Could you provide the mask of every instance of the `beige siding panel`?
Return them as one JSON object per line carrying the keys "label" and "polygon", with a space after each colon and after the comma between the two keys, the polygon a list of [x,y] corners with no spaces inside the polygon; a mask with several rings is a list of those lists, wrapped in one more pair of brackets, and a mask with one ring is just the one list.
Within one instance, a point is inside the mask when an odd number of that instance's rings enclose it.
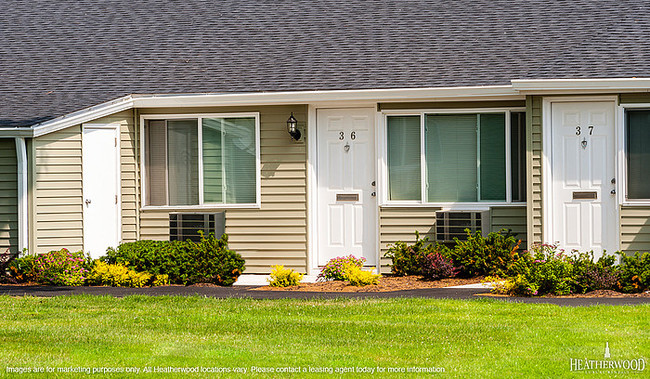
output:
{"label": "beige siding panel", "polygon": [[622,206],[620,212],[620,246],[621,250],[629,254],[639,251],[650,251],[650,206]]}
{"label": "beige siding panel", "polygon": [[18,252],[18,226],[17,181],[17,160],[15,142],[13,138],[0,139],[0,254],[8,250],[13,253]]}
{"label": "beige siding panel", "polygon": [[40,253],[56,249],[67,248],[73,251],[83,250],[83,243],[82,172],[82,139],[81,126],[76,126],[35,138],[33,143],[35,151],[34,166],[34,204],[35,252]]}
{"label": "beige siding panel", "polygon": [[515,206],[511,207],[495,207],[491,208],[490,217],[491,231],[496,232],[502,229],[510,229],[514,233],[516,238],[520,239],[522,243],[520,246],[521,249],[526,249],[527,233],[527,225],[526,206]]}
{"label": "beige siding panel", "polygon": [[435,238],[435,212],[441,208],[381,208],[379,215],[380,246],[381,262],[381,271],[385,273],[390,271],[388,265],[391,261],[383,257],[388,249],[388,247],[398,241],[402,241],[411,244],[416,241],[415,231],[420,232],[421,237],[428,237],[432,242]]}
{"label": "beige siding panel", "polygon": [[542,218],[542,114],[542,96],[527,96],[526,101],[527,135],[527,200],[527,241],[530,243],[542,242],[543,219]]}
{"label": "beige siding panel", "polygon": [[139,201],[137,187],[137,176],[138,168],[136,150],[138,146],[135,119],[135,114],[133,110],[127,110],[93,121],[93,123],[118,124],[120,131],[120,159],[121,213],[122,232],[121,237],[122,242],[131,242],[137,240],[137,210]]}
{"label": "beige siding panel", "polygon": [[627,94],[620,94],[620,102],[621,104],[632,103],[650,103],[650,93],[629,93]]}
{"label": "beige siding panel", "polygon": [[[299,122],[299,127],[305,134],[307,114],[306,106],[263,106],[259,107],[193,108],[138,109],[139,114],[206,113],[260,112],[261,174],[261,209],[226,209],[226,232],[229,236],[229,247],[238,252],[246,259],[246,273],[269,273],[271,264],[281,264],[305,273],[307,266],[307,223],[306,200],[307,187],[306,170],[306,144],[292,142],[286,131],[286,121],[292,111]],[[169,212],[165,211],[141,210],[140,215],[140,239],[169,239]],[[122,146],[132,143],[123,133]],[[137,153],[135,159],[140,160]]]}

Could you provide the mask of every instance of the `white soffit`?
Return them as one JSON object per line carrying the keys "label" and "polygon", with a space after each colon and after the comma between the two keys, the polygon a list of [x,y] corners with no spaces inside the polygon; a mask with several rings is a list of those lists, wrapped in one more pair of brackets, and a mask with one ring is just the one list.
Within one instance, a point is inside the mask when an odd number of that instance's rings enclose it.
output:
{"label": "white soffit", "polygon": [[650,78],[615,78],[613,79],[556,79],[534,80],[512,80],[512,87],[516,92],[524,95],[541,94],[575,94],[598,93],[640,92],[650,92]]}

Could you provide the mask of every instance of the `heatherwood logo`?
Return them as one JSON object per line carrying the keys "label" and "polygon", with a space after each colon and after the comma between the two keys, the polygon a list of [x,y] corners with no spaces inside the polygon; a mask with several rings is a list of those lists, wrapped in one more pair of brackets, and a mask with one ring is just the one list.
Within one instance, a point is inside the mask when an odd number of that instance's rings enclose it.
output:
{"label": "heatherwood logo", "polygon": [[644,358],[640,358],[623,360],[614,360],[610,359],[610,349],[607,341],[605,348],[604,359],[600,360],[592,359],[578,359],[570,358],[570,363],[571,371],[589,371],[593,370],[612,371],[644,371],[646,366],[646,362]]}

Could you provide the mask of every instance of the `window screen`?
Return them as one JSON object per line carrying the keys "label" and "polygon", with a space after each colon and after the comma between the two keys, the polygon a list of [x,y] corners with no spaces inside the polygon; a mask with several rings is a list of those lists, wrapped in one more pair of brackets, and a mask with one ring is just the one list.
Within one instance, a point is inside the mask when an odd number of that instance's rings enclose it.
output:
{"label": "window screen", "polygon": [[626,124],[627,158],[627,199],[650,199],[650,183],[647,178],[650,177],[650,145],[650,110],[628,110]]}

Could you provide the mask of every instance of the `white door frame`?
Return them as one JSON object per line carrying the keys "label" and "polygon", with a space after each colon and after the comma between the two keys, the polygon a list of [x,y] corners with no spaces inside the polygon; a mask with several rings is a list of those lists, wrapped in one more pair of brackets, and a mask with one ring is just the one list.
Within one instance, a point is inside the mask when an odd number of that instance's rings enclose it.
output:
{"label": "white door frame", "polygon": [[[121,131],[121,124],[117,123],[108,124],[102,123],[92,124],[92,123],[82,124],[82,158],[85,147],[85,129],[113,129],[115,134],[114,133],[116,148],[116,155],[114,159],[116,166],[116,185],[117,203],[116,210],[117,230],[116,240],[119,245],[122,240],[121,197],[121,141],[120,137]],[[86,208],[84,202],[86,194],[83,192],[84,184],[83,186],[85,164],[82,159],[82,197],[83,217],[85,217],[85,210]],[[84,221],[83,226],[83,249],[86,249],[85,243],[86,235],[86,226]]]}
{"label": "white door frame", "polygon": [[615,201],[615,220],[616,250],[620,250],[620,205],[621,193],[618,189],[621,181],[621,177],[619,169],[619,152],[617,151],[620,145],[619,137],[622,126],[617,116],[618,100],[618,96],[614,95],[609,96],[570,96],[544,97],[542,103],[542,214],[543,218],[542,243],[554,243],[555,241],[551,225],[553,214],[553,186],[552,159],[553,155],[552,146],[552,117],[551,110],[552,103],[581,102],[611,102],[613,106],[614,129],[613,132],[614,139],[613,143],[615,151],[612,152],[612,156],[615,160],[614,164],[615,176],[617,183],[617,191]]}
{"label": "white door frame", "polygon": [[[379,140],[376,126],[377,122],[377,103],[362,103],[339,102],[335,103],[320,104],[316,103],[308,105],[307,134],[305,138],[307,146],[307,220],[308,224],[307,237],[307,253],[308,257],[307,262],[307,275],[315,275],[320,272],[318,261],[318,203],[318,152],[317,111],[327,109],[366,108],[372,108],[375,119],[372,123],[375,141],[373,162],[374,160],[375,164],[374,170],[377,183],[377,190],[379,190],[379,175],[377,162],[379,149]],[[375,233],[376,265],[377,272],[380,272],[381,264],[380,247],[378,194],[377,192],[375,209],[376,235]]]}

